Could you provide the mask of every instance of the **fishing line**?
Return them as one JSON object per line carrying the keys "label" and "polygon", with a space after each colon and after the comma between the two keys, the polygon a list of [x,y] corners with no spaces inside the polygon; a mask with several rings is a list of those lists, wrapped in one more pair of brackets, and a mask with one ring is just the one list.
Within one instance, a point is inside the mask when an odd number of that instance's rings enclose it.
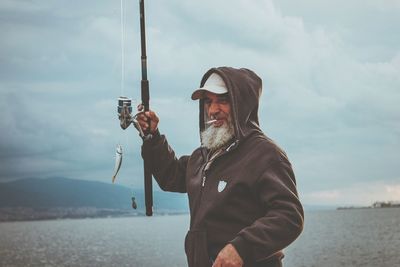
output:
{"label": "fishing line", "polygon": [[[125,76],[126,72],[125,59],[125,46],[126,24],[126,5],[125,0],[120,0],[120,15],[121,47],[121,96],[125,96]],[[129,132],[127,131],[122,131],[124,136],[124,148],[128,148],[128,136]],[[124,149],[123,155],[124,153],[125,163],[129,153],[127,153],[129,149]],[[132,194],[133,196],[133,191]]]}
{"label": "fishing line", "polygon": [[[120,67],[120,96],[124,95],[125,73],[125,59],[124,61],[125,55],[125,17],[124,10],[125,2],[124,0],[120,0]],[[121,130],[119,130],[119,132],[117,140],[117,149],[118,151],[118,146],[121,146],[122,150],[122,156],[124,159],[125,155],[125,147],[122,143],[124,132],[123,134]],[[127,137],[125,134],[125,145],[127,142]],[[120,113],[120,110],[118,110],[118,113]],[[117,175],[118,171],[117,172],[115,175]]]}
{"label": "fishing line", "polygon": [[[120,32],[121,38],[120,42],[121,50],[121,73],[120,96],[125,96],[125,47],[126,23],[125,4],[125,0],[120,0]],[[136,209],[136,204],[134,194],[134,189],[133,182],[131,182],[131,184],[130,188],[131,194],[132,208]],[[124,147],[127,147],[129,143],[128,142],[128,131],[124,132],[125,138],[125,143]],[[125,162],[126,162],[127,157],[126,159],[128,149],[124,149],[123,154],[124,154]],[[132,99],[132,104],[134,104],[134,102]]]}
{"label": "fishing line", "polygon": [[121,41],[121,96],[125,95],[124,94],[125,73],[125,60],[124,62],[125,54],[125,10],[124,5],[125,7],[125,2],[124,0],[120,0],[120,21]]}
{"label": "fishing line", "polygon": [[[124,91],[125,79],[125,22],[125,0],[120,0],[120,25],[121,45],[121,92],[120,96],[124,96],[125,95]],[[125,144],[129,143],[128,142],[127,136],[125,133]]]}
{"label": "fishing line", "polygon": [[[117,108],[120,121],[120,125],[123,130],[127,129],[132,122],[132,99],[125,97],[125,74],[126,70],[125,65],[125,45],[126,13],[125,0],[120,0],[120,54],[121,58],[120,59],[121,66],[120,71],[121,71],[120,80],[120,95],[118,98],[118,108]],[[119,137],[119,141],[117,145],[116,158],[114,170],[114,174],[112,178],[112,183],[114,183],[117,176],[121,167],[122,161],[126,162],[127,157],[126,156],[130,153],[126,153],[129,149],[122,149],[121,139],[125,139],[124,147],[128,146],[128,131],[125,133],[120,132]],[[126,183],[126,187],[130,188],[131,194],[131,205],[133,209],[137,209],[136,199],[135,201],[134,193],[133,180],[129,184],[129,179]],[[122,137],[123,133],[125,136],[125,138]],[[132,186],[128,186],[131,184],[132,182]]]}

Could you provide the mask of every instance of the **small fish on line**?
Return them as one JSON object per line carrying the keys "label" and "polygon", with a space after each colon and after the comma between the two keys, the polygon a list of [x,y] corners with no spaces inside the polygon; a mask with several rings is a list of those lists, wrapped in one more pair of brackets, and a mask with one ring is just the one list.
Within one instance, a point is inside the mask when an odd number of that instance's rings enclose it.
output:
{"label": "small fish on line", "polygon": [[122,148],[120,144],[118,144],[116,150],[116,158],[115,163],[114,174],[112,178],[112,182],[113,184],[115,180],[121,166],[122,162]]}

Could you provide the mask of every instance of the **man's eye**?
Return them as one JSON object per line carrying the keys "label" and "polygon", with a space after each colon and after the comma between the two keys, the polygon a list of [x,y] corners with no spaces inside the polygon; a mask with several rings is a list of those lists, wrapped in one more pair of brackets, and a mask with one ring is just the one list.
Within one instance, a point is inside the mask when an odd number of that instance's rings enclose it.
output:
{"label": "man's eye", "polygon": [[228,98],[220,98],[219,100],[218,98],[218,103],[222,104],[226,104],[229,103],[229,102]]}
{"label": "man's eye", "polygon": [[204,101],[204,103],[208,105],[211,104],[211,100],[207,98],[205,98]]}

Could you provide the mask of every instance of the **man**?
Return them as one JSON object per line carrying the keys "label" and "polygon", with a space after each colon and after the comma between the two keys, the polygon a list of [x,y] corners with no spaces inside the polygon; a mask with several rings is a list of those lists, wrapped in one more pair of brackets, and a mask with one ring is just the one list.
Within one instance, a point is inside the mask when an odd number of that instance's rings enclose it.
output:
{"label": "man", "polygon": [[141,155],[151,162],[153,175],[162,189],[168,191],[188,193],[191,219],[190,228],[185,239],[185,248],[189,267],[234,267],[239,266],[252,267],[256,266],[271,267],[282,266],[281,260],[283,256],[282,250],[297,238],[303,227],[303,210],[297,195],[295,177],[286,154],[270,139],[264,135],[259,127],[258,116],[258,105],[262,84],[261,79],[253,72],[247,69],[238,69],[227,67],[211,68],[203,77],[199,89],[193,92],[192,100],[199,99],[201,146],[189,156],[175,157],[174,152],[169,146],[164,135],[160,135],[157,127],[159,119],[153,111],[138,114],[138,120],[142,128],[151,132],[154,136],[146,143]]}

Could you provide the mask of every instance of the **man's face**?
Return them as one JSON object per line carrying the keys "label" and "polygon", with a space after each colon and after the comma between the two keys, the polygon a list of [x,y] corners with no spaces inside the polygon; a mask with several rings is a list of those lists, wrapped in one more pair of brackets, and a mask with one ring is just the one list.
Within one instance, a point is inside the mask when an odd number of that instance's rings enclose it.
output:
{"label": "man's face", "polygon": [[231,110],[231,108],[228,94],[217,94],[209,92],[205,92],[204,103],[204,107],[210,120],[216,120],[212,125],[215,127],[221,127],[224,123],[228,124],[229,119]]}

